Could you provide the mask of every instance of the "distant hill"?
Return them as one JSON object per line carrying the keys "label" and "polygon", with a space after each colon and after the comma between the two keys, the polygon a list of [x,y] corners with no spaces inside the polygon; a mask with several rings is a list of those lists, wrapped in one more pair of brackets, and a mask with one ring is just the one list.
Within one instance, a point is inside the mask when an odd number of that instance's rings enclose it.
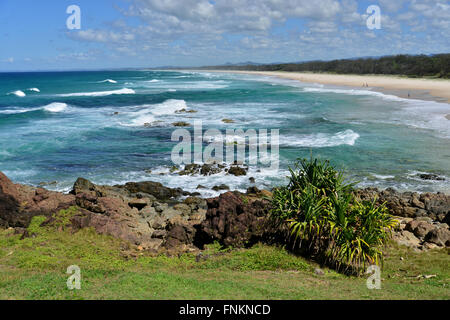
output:
{"label": "distant hill", "polygon": [[426,55],[401,55],[377,57],[354,58],[326,61],[313,61],[293,63],[285,63],[261,64],[248,62],[244,63],[202,67],[200,69],[210,70],[214,69],[225,70],[266,71],[308,72],[321,72],[343,74],[380,74],[403,75],[411,77],[425,77],[450,78],[450,53]]}

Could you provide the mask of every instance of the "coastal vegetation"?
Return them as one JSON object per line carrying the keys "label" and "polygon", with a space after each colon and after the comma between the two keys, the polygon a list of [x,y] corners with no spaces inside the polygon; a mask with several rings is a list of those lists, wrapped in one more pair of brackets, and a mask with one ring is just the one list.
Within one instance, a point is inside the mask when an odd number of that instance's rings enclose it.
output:
{"label": "coastal vegetation", "polygon": [[[449,299],[448,251],[450,242],[447,215],[450,198],[442,194],[399,193],[392,191],[358,190],[338,171],[326,161],[312,159],[299,161],[292,170],[289,184],[271,191],[250,187],[246,193],[228,191],[218,197],[206,199],[193,196],[180,200],[183,190],[171,189],[150,181],[111,187],[98,185],[79,177],[70,195],[12,183],[6,176],[0,176],[3,227],[0,231],[0,299]],[[381,264],[381,290],[369,290],[363,272],[368,264]],[[81,273],[81,290],[69,290],[66,285],[68,266],[79,266]],[[222,168],[205,165],[184,169],[180,174],[199,172],[208,175]],[[393,242],[388,234],[394,223],[386,208],[401,221],[395,226]],[[14,211],[17,203],[22,204],[22,211]],[[409,217],[422,212],[427,216]],[[273,229],[273,217],[278,224]]]}
{"label": "coastal vegetation", "polygon": [[[386,250],[385,266],[382,272],[382,290],[367,290],[365,277],[348,277],[325,267],[323,275],[314,274],[317,264],[277,246],[257,245],[248,249],[223,249],[217,243],[206,246],[204,255],[211,257],[197,262],[196,255],[188,253],[170,258],[164,255],[153,257],[143,251],[133,258],[127,258],[121,255],[121,248],[126,245],[122,240],[99,234],[90,228],[76,232],[53,226],[41,226],[42,217],[35,217],[28,228],[35,236],[23,239],[12,230],[0,230],[0,299],[450,299],[449,286],[448,252],[444,250],[433,250],[420,253],[390,242]],[[68,290],[66,286],[68,275],[66,271],[67,267],[75,264],[81,268],[81,290]],[[61,212],[63,222],[72,210]]]}
{"label": "coastal vegetation", "polygon": [[387,56],[376,58],[343,59],[328,61],[313,61],[297,63],[286,63],[258,65],[243,65],[235,66],[231,65],[208,67],[210,69],[239,70],[252,71],[275,71],[298,72],[319,72],[343,74],[373,74],[396,75],[402,75],[410,77],[419,77],[450,78],[450,54],[438,54],[434,55],[403,55]]}
{"label": "coastal vegetation", "polygon": [[383,256],[382,248],[390,237],[391,231],[398,222],[390,215],[384,204],[378,206],[375,201],[358,202],[352,192],[353,184],[345,182],[345,177],[343,173],[338,171],[326,161],[311,159],[301,159],[291,171],[289,185],[274,189],[272,203],[272,216],[287,224],[291,236],[290,241],[302,251],[332,266],[341,271],[359,274],[365,270],[367,266],[372,264],[381,265]]}

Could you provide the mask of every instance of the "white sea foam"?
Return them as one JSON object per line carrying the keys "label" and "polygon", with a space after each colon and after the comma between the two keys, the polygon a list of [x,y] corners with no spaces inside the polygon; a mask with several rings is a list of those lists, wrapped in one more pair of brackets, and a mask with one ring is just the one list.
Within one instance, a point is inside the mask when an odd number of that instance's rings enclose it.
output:
{"label": "white sea foam", "polygon": [[29,109],[23,108],[14,108],[10,109],[0,110],[0,114],[17,114],[24,113],[37,110],[40,108],[31,108],[33,109],[27,108]]}
{"label": "white sea foam", "polygon": [[19,90],[16,91],[8,93],[8,95],[15,95],[19,97],[25,97],[26,95],[23,91]]}
{"label": "white sea foam", "polygon": [[302,89],[305,92],[328,93],[334,93],[351,95],[362,96],[375,96],[386,100],[397,101],[409,101],[412,99],[407,99],[398,97],[393,95],[390,95],[379,92],[367,90],[351,89],[323,88],[325,87],[316,88],[306,87]]}
{"label": "white sea foam", "polygon": [[107,80],[99,81],[99,83],[105,83],[106,82],[115,84],[116,83],[118,82],[115,80],[109,79],[105,79]]}
{"label": "white sea foam", "polygon": [[102,96],[114,95],[129,94],[135,94],[135,91],[132,89],[124,88],[122,89],[109,91],[91,92],[72,93],[66,94],[60,94],[57,96],[66,97],[86,96],[91,96],[95,97]]}
{"label": "white sea foam", "polygon": [[220,89],[229,87],[229,82],[223,80],[207,81],[194,81],[172,82],[156,81],[150,80],[152,81],[142,81],[140,84],[144,86],[149,83],[152,83],[151,88],[166,89],[191,90],[207,90]]}
{"label": "white sea foam", "polygon": [[151,124],[158,121],[158,117],[170,115],[175,115],[176,111],[187,108],[187,103],[183,100],[169,99],[160,104],[148,105],[139,106],[137,111],[126,112],[127,116],[131,118],[128,123],[120,122],[121,125],[128,126],[142,126],[147,124]]}
{"label": "white sea foam", "polygon": [[356,140],[361,136],[353,130],[350,129],[337,133],[333,135],[324,133],[309,134],[292,136],[285,136],[281,138],[280,145],[299,147],[331,147],[343,145],[348,145],[353,146],[356,142]]}
{"label": "white sea foam", "polygon": [[40,91],[40,89],[36,88],[31,88],[27,89],[28,91],[37,92],[39,93]]}
{"label": "white sea foam", "polygon": [[376,174],[372,174],[372,175],[374,178],[383,180],[394,179],[395,177],[396,176],[390,175],[386,175]]}
{"label": "white sea foam", "polygon": [[67,109],[68,105],[66,103],[54,102],[55,103],[51,103],[43,107],[44,110],[49,112],[53,112],[56,113],[61,112]]}
{"label": "white sea foam", "polygon": [[27,108],[14,108],[14,107],[10,109],[0,110],[0,114],[17,114],[31,112],[39,110],[44,110],[50,112],[55,112],[53,113],[61,112],[67,109],[68,105],[66,103],[54,102],[47,105],[41,107]]}
{"label": "white sea foam", "polygon": [[182,109],[186,109],[187,105],[185,101],[183,100],[170,99],[160,104],[157,104],[150,108],[151,113],[156,115],[160,115],[173,114],[177,111]]}

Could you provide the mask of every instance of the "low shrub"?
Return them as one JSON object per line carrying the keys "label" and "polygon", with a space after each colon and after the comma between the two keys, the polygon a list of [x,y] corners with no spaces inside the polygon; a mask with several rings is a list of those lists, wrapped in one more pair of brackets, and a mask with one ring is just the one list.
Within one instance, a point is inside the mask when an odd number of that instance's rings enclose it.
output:
{"label": "low shrub", "polygon": [[287,225],[289,232],[288,241],[294,249],[316,258],[322,262],[345,273],[358,274],[365,270],[366,266],[374,264],[382,265],[382,248],[388,239],[395,222],[384,205],[378,206],[374,202],[358,202],[352,194],[354,183],[346,183],[343,171],[337,171],[329,162],[311,158],[299,160],[295,165],[294,169],[290,169],[291,174],[289,184],[275,189],[273,194],[271,215],[277,220],[280,225]]}

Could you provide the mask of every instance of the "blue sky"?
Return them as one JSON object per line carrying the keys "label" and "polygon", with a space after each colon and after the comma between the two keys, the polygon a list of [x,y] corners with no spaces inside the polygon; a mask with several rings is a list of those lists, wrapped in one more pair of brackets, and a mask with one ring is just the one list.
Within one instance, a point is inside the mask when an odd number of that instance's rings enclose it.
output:
{"label": "blue sky", "polygon": [[[265,63],[386,55],[402,53],[419,54],[450,52],[450,1],[438,0],[387,0],[367,1],[345,0],[111,0],[33,0],[0,0],[0,71],[85,69],[149,67],[169,65],[188,66],[209,65],[250,61]],[[78,5],[81,10],[81,30],[68,30],[66,26],[67,15],[66,10],[69,5]],[[367,15],[366,10],[369,5],[378,5],[381,10],[381,30],[369,30],[366,25]]]}

